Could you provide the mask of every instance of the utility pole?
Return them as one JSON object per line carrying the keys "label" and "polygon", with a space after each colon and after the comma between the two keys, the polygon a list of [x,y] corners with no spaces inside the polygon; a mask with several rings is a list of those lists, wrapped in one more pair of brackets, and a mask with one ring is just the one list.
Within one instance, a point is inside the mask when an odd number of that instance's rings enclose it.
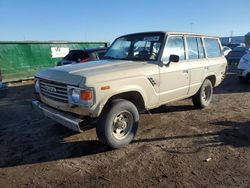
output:
{"label": "utility pole", "polygon": [[229,43],[231,43],[233,35],[233,31],[231,31],[229,41]]}

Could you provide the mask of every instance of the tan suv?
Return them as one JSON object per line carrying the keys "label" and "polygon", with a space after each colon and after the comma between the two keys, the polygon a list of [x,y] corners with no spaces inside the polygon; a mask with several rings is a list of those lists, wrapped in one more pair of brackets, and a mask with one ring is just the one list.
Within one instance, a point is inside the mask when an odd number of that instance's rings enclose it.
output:
{"label": "tan suv", "polygon": [[166,32],[147,32],[127,35],[117,38],[110,47],[104,57],[104,60],[92,61],[87,63],[62,66],[40,71],[35,74],[35,89],[38,94],[38,99],[32,101],[33,106],[40,110],[48,117],[75,131],[81,132],[81,128],[85,118],[90,117],[97,121],[96,126],[97,136],[101,142],[113,148],[119,148],[126,145],[131,142],[137,131],[139,119],[139,112],[151,109],[156,108],[171,101],[192,97],[194,105],[199,108],[203,108],[209,105],[211,101],[214,87],[218,86],[224,78],[227,62],[223,54],[221,45],[218,37],[214,37],[202,35],[186,33]]}

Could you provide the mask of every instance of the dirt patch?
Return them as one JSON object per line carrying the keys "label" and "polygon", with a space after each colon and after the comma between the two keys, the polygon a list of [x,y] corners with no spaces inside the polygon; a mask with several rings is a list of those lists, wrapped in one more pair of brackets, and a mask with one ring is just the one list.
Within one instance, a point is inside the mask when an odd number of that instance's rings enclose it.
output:
{"label": "dirt patch", "polygon": [[76,134],[50,120],[43,117],[32,110],[30,103],[33,93],[33,85],[28,83],[22,84],[16,84],[10,87],[8,96],[0,101],[0,187],[149,187],[153,186],[162,187],[213,187],[217,186],[228,187],[249,187],[250,181],[250,85],[243,85],[239,83],[236,76],[231,73],[220,87],[216,88],[212,104],[208,109],[198,110],[193,107],[190,99],[175,102],[141,115],[139,130],[134,142],[125,148],[118,150],[109,150],[98,142],[94,129],[86,131],[80,134]]}

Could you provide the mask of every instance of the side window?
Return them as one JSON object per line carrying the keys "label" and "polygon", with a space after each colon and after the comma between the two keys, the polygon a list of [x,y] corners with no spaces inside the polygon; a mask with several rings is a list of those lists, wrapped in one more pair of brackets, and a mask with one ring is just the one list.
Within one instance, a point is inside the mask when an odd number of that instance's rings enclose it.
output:
{"label": "side window", "polygon": [[221,51],[219,46],[218,41],[217,39],[205,38],[204,40],[205,44],[205,48],[207,53],[207,57],[209,58],[222,56],[221,55]]}
{"label": "side window", "polygon": [[197,38],[198,50],[199,54],[199,58],[204,58],[205,57],[204,52],[203,45],[202,47],[202,42],[201,38]]}
{"label": "side window", "polygon": [[188,50],[188,59],[198,59],[199,57],[199,53],[198,48],[197,41],[196,37],[186,37]]}
{"label": "side window", "polygon": [[169,61],[169,56],[172,55],[178,55],[180,59],[180,60],[184,60],[185,59],[184,46],[184,41],[182,36],[172,36],[168,37],[168,39],[167,44],[166,44],[164,49],[163,56],[162,60],[165,61]]}

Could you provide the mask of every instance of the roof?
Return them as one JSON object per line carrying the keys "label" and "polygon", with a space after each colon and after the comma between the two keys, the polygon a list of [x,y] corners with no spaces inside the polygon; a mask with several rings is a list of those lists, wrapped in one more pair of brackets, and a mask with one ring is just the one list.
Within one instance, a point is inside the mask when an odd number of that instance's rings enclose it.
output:
{"label": "roof", "polygon": [[185,32],[169,31],[151,31],[147,32],[141,32],[129,34],[124,35],[122,36],[126,36],[138,34],[149,34],[160,33],[168,35],[172,34],[175,35],[188,35],[203,36],[210,37],[214,37],[218,38],[217,36],[213,36],[204,34],[201,34],[189,32]]}

